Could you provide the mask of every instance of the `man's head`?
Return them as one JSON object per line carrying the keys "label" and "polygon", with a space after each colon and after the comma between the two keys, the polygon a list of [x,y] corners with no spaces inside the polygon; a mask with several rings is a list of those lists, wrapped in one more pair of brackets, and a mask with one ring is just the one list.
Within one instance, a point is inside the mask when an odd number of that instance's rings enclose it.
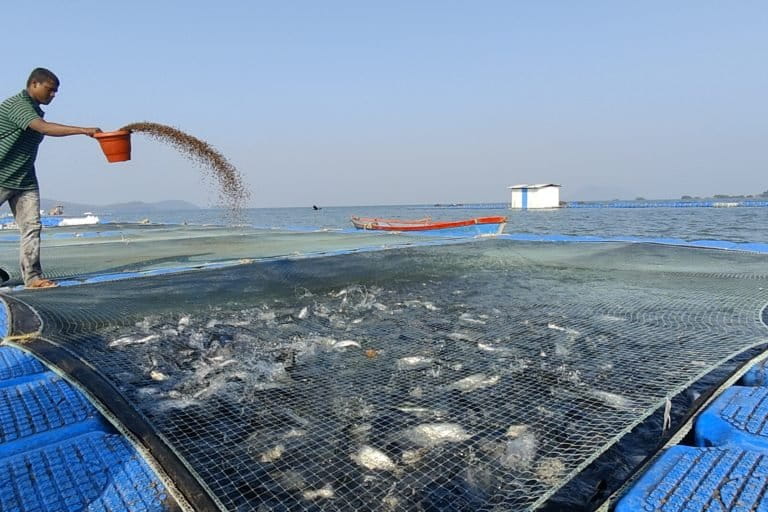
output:
{"label": "man's head", "polygon": [[54,73],[47,69],[43,68],[35,68],[31,73],[27,81],[27,91],[32,99],[41,104],[47,105],[54,99],[60,83],[59,79]]}

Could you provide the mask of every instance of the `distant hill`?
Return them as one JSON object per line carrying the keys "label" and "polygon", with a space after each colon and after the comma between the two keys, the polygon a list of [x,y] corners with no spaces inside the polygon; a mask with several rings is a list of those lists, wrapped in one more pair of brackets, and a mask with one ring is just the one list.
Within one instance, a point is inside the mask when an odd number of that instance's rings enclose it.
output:
{"label": "distant hill", "polygon": [[200,209],[200,207],[187,201],[179,200],[166,200],[157,202],[149,203],[138,201],[118,203],[96,207],[100,211],[115,213],[124,213],[164,211],[175,210],[189,210]]}
{"label": "distant hill", "polygon": [[[64,211],[64,215],[75,216],[81,215],[86,212],[92,212],[96,214],[137,213],[148,213],[160,211],[179,210],[191,210],[200,209],[200,207],[192,203],[181,200],[167,200],[149,203],[145,202],[137,201],[104,205],[97,205],[72,202],[41,198],[41,209],[47,212],[53,208],[60,205]],[[10,211],[8,205],[6,204],[0,208],[0,213],[4,213]]]}

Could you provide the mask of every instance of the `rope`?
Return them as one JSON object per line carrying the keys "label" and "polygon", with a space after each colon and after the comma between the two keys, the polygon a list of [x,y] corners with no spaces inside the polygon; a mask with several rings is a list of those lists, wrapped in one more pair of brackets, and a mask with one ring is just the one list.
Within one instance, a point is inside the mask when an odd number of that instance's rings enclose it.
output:
{"label": "rope", "polygon": [[7,336],[2,339],[2,344],[10,342],[15,342],[21,344],[31,341],[38,338],[40,333],[39,331],[20,335]]}
{"label": "rope", "polygon": [[662,429],[664,433],[671,428],[671,422],[672,424],[671,415],[671,411],[672,405],[671,401],[668,396],[665,401],[665,404],[663,416],[663,424]]}

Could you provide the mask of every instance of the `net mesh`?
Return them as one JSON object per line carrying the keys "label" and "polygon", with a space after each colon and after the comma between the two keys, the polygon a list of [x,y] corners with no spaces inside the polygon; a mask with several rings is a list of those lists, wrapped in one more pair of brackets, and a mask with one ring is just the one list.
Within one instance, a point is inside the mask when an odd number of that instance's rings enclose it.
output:
{"label": "net mesh", "polygon": [[[45,276],[58,279],[112,273],[164,269],[254,258],[297,256],[305,254],[407,245],[435,240],[435,237],[406,236],[398,233],[345,232],[333,231],[285,231],[239,227],[152,225],[130,224],[105,224],[101,225],[46,229],[44,233],[42,254]],[[0,265],[10,273],[12,285],[21,281],[18,266],[18,234],[12,231],[0,236]]]}
{"label": "net mesh", "polygon": [[[276,259],[231,267],[15,294],[39,313],[44,323],[42,336],[66,348],[104,374],[201,478],[225,510],[429,511],[528,510],[541,505],[573,476],[676,393],[730,357],[767,341],[761,316],[768,276],[765,255],[639,244],[542,244],[486,239],[470,243],[363,252],[303,259]],[[220,233],[231,247],[222,250],[203,229],[203,236],[171,244],[174,261],[222,251],[230,258],[258,255],[270,237],[296,237],[289,233],[243,236]],[[350,234],[314,234],[315,248],[368,245]],[[59,250],[68,255],[66,272],[76,271],[74,246],[48,247],[49,260],[58,261]],[[83,268],[105,256],[97,242],[81,253]],[[145,263],[152,266],[162,251],[148,242]]]}

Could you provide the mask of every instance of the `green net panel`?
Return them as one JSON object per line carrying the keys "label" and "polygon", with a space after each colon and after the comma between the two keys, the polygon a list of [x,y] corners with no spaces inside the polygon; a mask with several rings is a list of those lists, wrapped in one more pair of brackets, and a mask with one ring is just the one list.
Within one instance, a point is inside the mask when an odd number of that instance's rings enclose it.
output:
{"label": "green net panel", "polygon": [[[480,239],[470,243],[408,247],[306,258],[278,258],[228,267],[13,294],[38,312],[43,322],[42,337],[66,349],[105,376],[204,483],[224,511],[499,511],[535,509],[674,394],[729,358],[767,341],[762,316],[768,278],[765,255],[639,244],[545,244]],[[197,237],[166,237],[149,229],[128,245],[141,243],[142,251],[119,253],[98,240],[46,247],[47,260],[66,274],[97,267],[115,269],[143,262],[197,260],[214,253],[226,259],[294,252],[284,247],[309,247],[290,233],[229,233],[199,228]],[[354,234],[312,233],[312,249],[343,249],[372,245]]]}
{"label": "green net panel", "polygon": [[[46,276],[58,279],[112,273],[166,269],[256,258],[292,257],[327,252],[389,247],[434,242],[438,237],[407,236],[396,233],[317,231],[285,231],[239,227],[120,224],[93,225],[64,228],[48,228],[43,231],[42,262]],[[0,238],[0,265],[12,275],[12,283],[20,283],[18,235],[15,229],[0,232],[4,237]]]}

